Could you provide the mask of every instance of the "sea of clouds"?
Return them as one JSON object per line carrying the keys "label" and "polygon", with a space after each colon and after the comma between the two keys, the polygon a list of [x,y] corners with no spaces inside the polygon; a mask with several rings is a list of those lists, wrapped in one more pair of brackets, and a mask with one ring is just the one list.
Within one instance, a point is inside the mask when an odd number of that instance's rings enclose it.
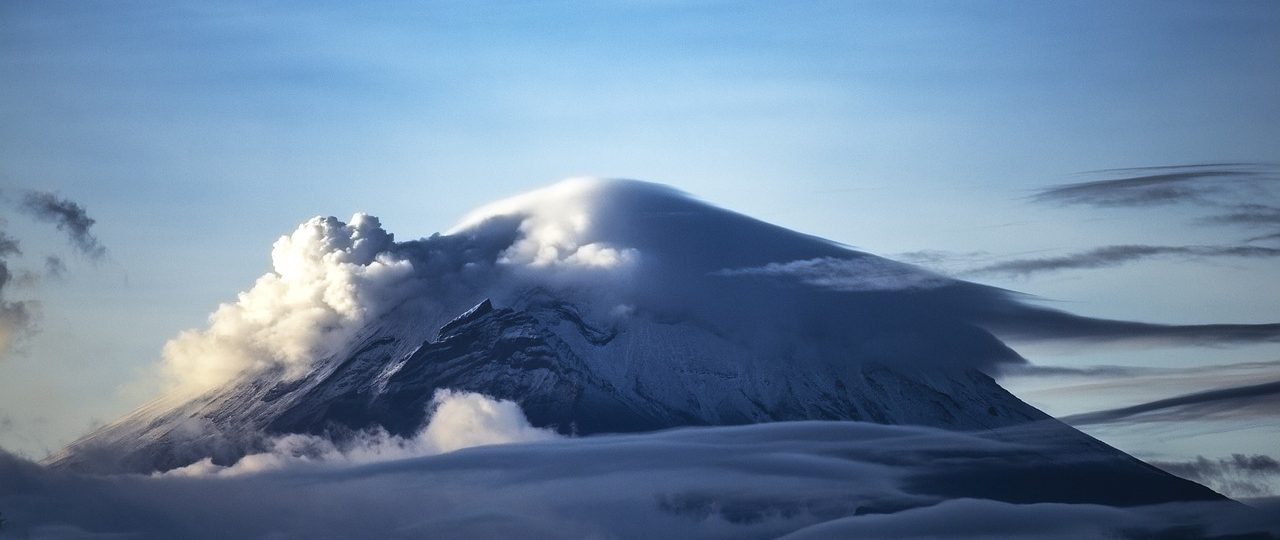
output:
{"label": "sea of clouds", "polygon": [[731,538],[1204,538],[1237,534],[1280,535],[1276,503],[1260,510],[1229,501],[1136,506],[1024,501],[1006,487],[1026,482],[1028,456],[1039,450],[1033,445],[929,428],[846,422],[789,422],[730,427],[688,428],[634,435],[562,438],[529,426],[516,406],[472,394],[446,393],[438,396],[436,413],[424,431],[409,440],[375,434],[344,448],[303,436],[281,438],[272,452],[251,456],[228,468],[203,463],[157,475],[85,475],[49,470],[12,455],[0,453],[0,512],[6,520],[2,534],[20,538]]}

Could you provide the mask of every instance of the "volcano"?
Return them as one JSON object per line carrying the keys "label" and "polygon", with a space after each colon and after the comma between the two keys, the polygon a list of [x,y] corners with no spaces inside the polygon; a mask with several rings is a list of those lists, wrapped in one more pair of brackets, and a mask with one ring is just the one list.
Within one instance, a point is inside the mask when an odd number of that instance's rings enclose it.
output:
{"label": "volcano", "polygon": [[[211,316],[209,328],[185,332],[165,346],[165,364],[174,392],[90,434],[47,459],[51,467],[91,472],[157,472],[182,467],[207,458],[223,466],[265,448],[273,437],[300,432],[340,440],[373,429],[408,437],[427,422],[436,390],[467,391],[516,402],[532,424],[573,436],[799,420],[824,420],[922,426],[981,434],[1043,448],[1027,455],[1024,469],[969,479],[963,470],[943,486],[967,485],[957,496],[988,490],[1007,500],[1136,504],[1221,498],[1210,490],[1161,472],[1054,419],[1002,389],[991,376],[1005,367],[1027,362],[992,332],[1058,320],[1067,334],[1099,323],[1030,304],[1015,293],[948,277],[724,210],[665,186],[629,180],[576,179],[479,208],[446,233],[398,243],[372,216],[314,218],[275,244],[272,271]],[[1141,325],[1154,334],[1163,327]]]}

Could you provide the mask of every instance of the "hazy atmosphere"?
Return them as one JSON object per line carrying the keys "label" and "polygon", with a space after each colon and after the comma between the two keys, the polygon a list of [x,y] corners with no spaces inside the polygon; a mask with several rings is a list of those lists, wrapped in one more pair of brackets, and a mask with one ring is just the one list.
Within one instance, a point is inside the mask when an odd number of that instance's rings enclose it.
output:
{"label": "hazy atmosphere", "polygon": [[[15,1],[0,5],[0,445],[1,488],[0,514],[47,537],[130,531],[156,537],[189,532],[225,512],[281,522],[212,535],[307,537],[306,514],[282,503],[277,515],[234,498],[238,490],[279,491],[309,481],[325,485],[306,502],[315,510],[367,495],[362,516],[385,537],[427,534],[643,535],[611,528],[613,517],[658,500],[638,521],[683,537],[929,536],[920,523],[954,523],[953,534],[1077,536],[1072,519],[1134,531],[1177,515],[1214,515],[1191,502],[1017,500],[997,495],[945,494],[924,457],[947,447],[1018,456],[1039,439],[942,430],[905,412],[829,418],[784,411],[768,418],[810,421],[745,427],[725,396],[711,416],[651,431],[575,416],[577,433],[514,396],[461,387],[415,397],[415,424],[360,433],[356,447],[319,438],[316,429],[262,439],[231,466],[215,455],[149,476],[47,476],[37,463],[160,396],[172,404],[259,372],[278,374],[280,388],[324,370],[330,355],[363,354],[355,342],[401,332],[386,354],[410,357],[481,299],[520,325],[544,295],[574,306],[573,325],[547,326],[591,368],[601,389],[632,376],[648,398],[738,395],[707,372],[765,377],[774,357],[803,362],[845,354],[888,361],[903,373],[977,369],[1029,405],[1158,468],[1236,499],[1271,505],[1280,494],[1280,4],[1273,2],[799,2],[268,3]],[[388,492],[430,482],[453,486],[430,494],[441,507],[477,506],[475,513],[410,523]],[[85,494],[65,510],[16,505],[24,489],[53,501],[78,493],[114,494],[132,502],[112,524]],[[231,477],[186,527],[145,522],[150,512],[182,513],[188,493],[210,477]],[[740,366],[666,364],[662,351],[760,352]],[[613,353],[679,377],[593,364]],[[988,529],[954,520],[971,511],[997,516]],[[795,477],[778,485],[744,472],[750,466]],[[909,509],[855,520],[849,506]],[[606,480],[571,468],[621,462]],[[705,447],[732,443],[742,461],[727,462]],[[663,333],[684,316],[707,334]],[[930,389],[988,392],[926,376]],[[1243,515],[1215,533],[1252,530],[1254,517]],[[634,487],[633,498],[591,499],[619,485]],[[814,360],[816,380],[846,369]],[[1025,529],[1042,514],[1067,528]],[[501,463],[525,458],[545,468],[523,471]],[[839,479],[866,483],[864,492],[843,493]],[[645,338],[672,345],[645,357]],[[488,500],[485,485],[519,485]],[[568,502],[537,502],[567,490],[578,494]],[[663,459],[690,461],[687,477]],[[587,341],[562,337],[574,325]]]}

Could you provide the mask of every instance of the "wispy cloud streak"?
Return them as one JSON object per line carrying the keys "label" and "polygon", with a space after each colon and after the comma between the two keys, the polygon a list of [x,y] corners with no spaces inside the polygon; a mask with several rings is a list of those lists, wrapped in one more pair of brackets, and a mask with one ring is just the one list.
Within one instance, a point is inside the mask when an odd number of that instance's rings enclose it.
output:
{"label": "wispy cloud streak", "polygon": [[1280,411],[1280,380],[1266,383],[1219,389],[1176,396],[1131,406],[1074,415],[1062,418],[1066,422],[1073,425],[1085,425],[1127,422],[1189,420],[1203,418],[1210,414],[1256,407],[1273,414]]}
{"label": "wispy cloud streak", "polygon": [[81,205],[68,199],[58,197],[53,193],[34,191],[26,194],[21,207],[27,213],[40,220],[54,223],[59,230],[65,232],[74,245],[84,254],[94,258],[100,258],[107,251],[90,229],[96,222]]}
{"label": "wispy cloud streak", "polygon": [[[1218,163],[1212,164],[1187,165],[1092,171],[1096,174],[1121,175],[1117,178],[1057,185],[1043,189],[1030,197],[1036,202],[1109,208],[1126,207],[1146,207],[1183,204],[1197,206],[1212,213],[1194,220],[1199,224],[1253,229],[1280,227],[1280,197],[1276,191],[1280,186],[1280,175],[1275,164],[1249,163]],[[1275,238],[1279,232],[1247,240]]]}
{"label": "wispy cloud streak", "polygon": [[1085,205],[1099,207],[1136,207],[1185,203],[1214,204],[1217,196],[1230,195],[1243,189],[1253,189],[1275,180],[1262,166],[1246,164],[1207,164],[1131,169],[1117,169],[1099,172],[1148,173],[1109,179],[1058,185],[1044,189],[1032,196],[1032,201],[1073,205]]}
{"label": "wispy cloud streak", "polygon": [[1271,479],[1280,477],[1280,462],[1268,455],[1262,454],[1250,455],[1237,453],[1225,458],[1212,459],[1200,456],[1190,461],[1157,461],[1149,462],[1154,466],[1181,477],[1207,485],[1218,491],[1240,497],[1258,497],[1274,495],[1268,484]]}
{"label": "wispy cloud streak", "polygon": [[1263,258],[1280,257],[1280,248],[1247,245],[1235,246],[1171,246],[1149,245],[1112,245],[1054,257],[1013,259],[963,271],[964,275],[1012,275],[1025,276],[1038,273],[1072,269],[1089,269],[1119,266],[1126,263],[1164,256],[1179,256],[1193,258],[1227,257],[1248,258]]}

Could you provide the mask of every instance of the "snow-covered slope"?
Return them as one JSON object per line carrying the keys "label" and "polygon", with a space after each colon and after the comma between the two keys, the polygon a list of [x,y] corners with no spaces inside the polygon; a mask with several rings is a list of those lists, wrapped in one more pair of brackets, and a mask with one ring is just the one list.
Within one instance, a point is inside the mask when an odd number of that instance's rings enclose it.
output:
{"label": "snow-covered slope", "polygon": [[48,460],[54,466],[93,471],[148,471],[173,469],[208,457],[223,465],[263,448],[271,436],[289,433],[325,434],[335,440],[375,428],[406,436],[424,425],[436,389],[473,391],[517,402],[534,425],[572,434],[645,431],[679,426],[739,424],[804,419],[848,420],[1024,435],[1029,425],[1085,455],[1161,485],[1153,500],[1211,497],[1212,493],[1156,471],[1042,414],[999,387],[986,373],[1024,360],[982,327],[984,318],[1028,308],[1004,291],[958,281],[716,208],[665,187],[633,181],[574,180],[482,208],[446,234],[396,244],[373,217],[357,216],[347,225],[331,218],[312,220],[275,245],[275,270],[212,316],[209,329],[184,333],[166,347],[166,362],[177,392],[85,437]]}

